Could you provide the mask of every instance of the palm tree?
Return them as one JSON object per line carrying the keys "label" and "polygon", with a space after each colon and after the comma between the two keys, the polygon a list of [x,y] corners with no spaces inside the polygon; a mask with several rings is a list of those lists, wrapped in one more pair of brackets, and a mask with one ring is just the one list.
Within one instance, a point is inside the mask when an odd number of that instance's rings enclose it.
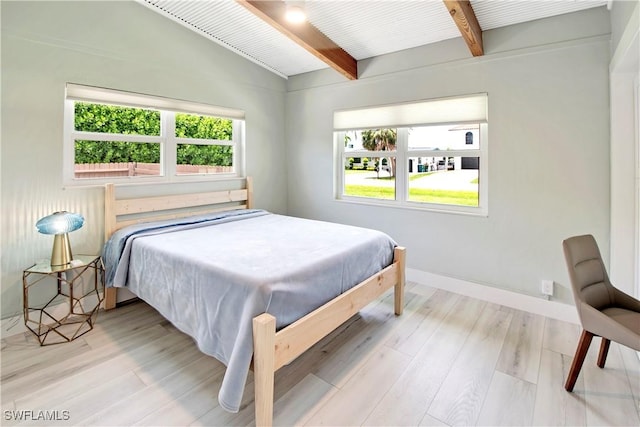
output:
{"label": "palm tree", "polygon": [[[373,151],[394,151],[395,149],[397,137],[397,131],[394,129],[371,129],[362,131],[362,142],[365,149]],[[396,166],[396,159],[395,156],[390,158],[390,173],[393,178],[395,176]]]}

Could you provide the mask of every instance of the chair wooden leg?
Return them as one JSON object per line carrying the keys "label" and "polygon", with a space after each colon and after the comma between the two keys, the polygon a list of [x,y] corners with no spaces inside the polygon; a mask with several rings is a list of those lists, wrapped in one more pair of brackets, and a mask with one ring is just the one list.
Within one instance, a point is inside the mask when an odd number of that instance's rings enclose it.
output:
{"label": "chair wooden leg", "polygon": [[567,380],[565,384],[565,389],[570,392],[573,391],[574,386],[582,366],[591,342],[594,336],[595,335],[585,330],[583,330],[579,342],[570,370]]}
{"label": "chair wooden leg", "polygon": [[604,368],[609,349],[611,341],[610,340],[603,337],[601,343],[599,355],[597,361],[597,366],[601,368]]}

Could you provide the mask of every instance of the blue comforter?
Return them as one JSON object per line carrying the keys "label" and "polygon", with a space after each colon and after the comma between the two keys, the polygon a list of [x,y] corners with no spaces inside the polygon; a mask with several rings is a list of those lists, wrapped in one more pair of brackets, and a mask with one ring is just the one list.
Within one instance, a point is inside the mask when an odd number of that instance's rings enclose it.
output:
{"label": "blue comforter", "polygon": [[395,243],[388,235],[374,230],[273,214],[262,210],[238,210],[223,213],[196,216],[185,219],[155,222],[130,226],[116,232],[105,245],[103,253],[108,286],[126,287],[156,309],[179,329],[193,337],[201,351],[221,361],[227,368],[219,394],[219,404],[228,411],[238,412],[253,352],[252,333],[252,318],[266,311],[276,317],[278,329],[290,324],[392,263]]}

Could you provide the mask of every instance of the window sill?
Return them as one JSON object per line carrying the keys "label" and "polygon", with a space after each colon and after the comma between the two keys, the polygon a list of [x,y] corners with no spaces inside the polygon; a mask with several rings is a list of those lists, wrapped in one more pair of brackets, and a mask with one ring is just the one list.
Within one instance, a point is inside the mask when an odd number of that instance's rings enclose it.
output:
{"label": "window sill", "polygon": [[200,183],[239,180],[246,179],[243,175],[232,173],[234,174],[217,174],[214,176],[201,174],[179,175],[170,180],[165,177],[137,177],[133,178],[125,177],[103,178],[93,180],[85,179],[76,179],[70,182],[65,182],[62,189],[81,189],[95,187],[102,187],[106,184],[113,184],[116,186],[139,186],[164,184],[171,185],[175,184]]}
{"label": "window sill", "polygon": [[471,208],[462,206],[446,205],[440,205],[406,202],[401,202],[389,200],[382,200],[354,197],[345,197],[341,198],[334,198],[334,202],[345,203],[369,206],[373,206],[406,210],[411,210],[436,213],[480,217],[489,217],[487,208]]}

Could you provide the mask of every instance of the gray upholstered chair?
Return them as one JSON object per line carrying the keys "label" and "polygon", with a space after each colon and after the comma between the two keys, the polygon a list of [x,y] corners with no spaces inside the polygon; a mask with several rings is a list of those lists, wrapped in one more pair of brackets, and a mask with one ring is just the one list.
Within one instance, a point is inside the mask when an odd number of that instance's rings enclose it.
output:
{"label": "gray upholstered chair", "polygon": [[600,368],[604,367],[610,343],[613,341],[631,348],[640,351],[640,301],[618,290],[611,284],[594,237],[590,235],[570,237],[563,242],[563,247],[577,310],[583,329],[568,377],[565,386],[566,391],[572,391],[593,337],[598,336],[602,337],[601,345],[597,363]]}

